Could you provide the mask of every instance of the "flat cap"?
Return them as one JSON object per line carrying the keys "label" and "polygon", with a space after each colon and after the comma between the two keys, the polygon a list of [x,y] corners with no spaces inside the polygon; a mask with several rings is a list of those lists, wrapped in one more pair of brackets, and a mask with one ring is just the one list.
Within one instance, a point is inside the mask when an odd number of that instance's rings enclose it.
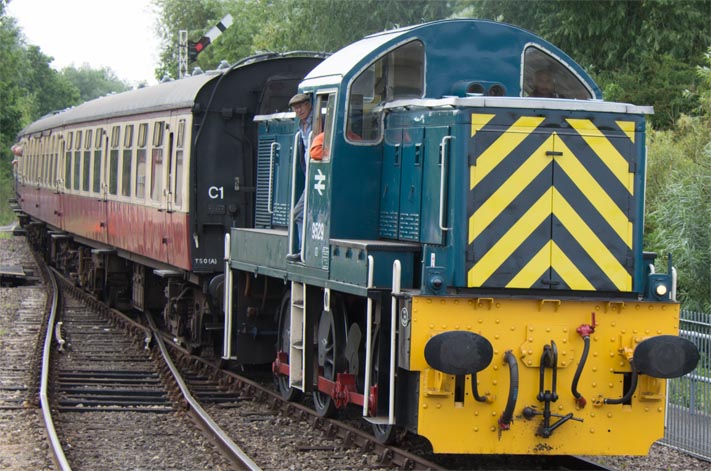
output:
{"label": "flat cap", "polygon": [[310,101],[310,99],[308,95],[303,93],[299,93],[295,95],[289,100],[289,106],[292,106],[298,103],[304,102],[306,101]]}

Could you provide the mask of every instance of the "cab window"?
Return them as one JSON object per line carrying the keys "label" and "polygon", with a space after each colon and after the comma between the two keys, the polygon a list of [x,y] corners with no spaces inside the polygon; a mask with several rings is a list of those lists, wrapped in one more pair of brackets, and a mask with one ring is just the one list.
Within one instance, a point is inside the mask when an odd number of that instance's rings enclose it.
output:
{"label": "cab window", "polygon": [[[318,139],[322,142],[317,146],[312,146],[310,150],[310,155],[312,159],[326,161],[330,160],[332,139],[335,117],[336,93],[327,93],[317,95],[315,108],[318,112],[313,113],[314,124],[313,126],[314,142],[322,132],[324,136]],[[353,136],[356,140],[358,136]]]}
{"label": "cab window", "polygon": [[523,96],[543,98],[562,98],[588,100],[593,98],[593,93],[573,70],[545,51],[537,46],[529,46],[524,50],[523,65],[522,90]]}
{"label": "cab window", "polygon": [[421,98],[424,93],[424,45],[417,40],[398,47],[374,62],[362,72],[351,82],[348,99],[347,132],[346,140],[353,142],[361,142],[366,143],[379,141],[382,133],[382,105],[387,102],[407,98]]}

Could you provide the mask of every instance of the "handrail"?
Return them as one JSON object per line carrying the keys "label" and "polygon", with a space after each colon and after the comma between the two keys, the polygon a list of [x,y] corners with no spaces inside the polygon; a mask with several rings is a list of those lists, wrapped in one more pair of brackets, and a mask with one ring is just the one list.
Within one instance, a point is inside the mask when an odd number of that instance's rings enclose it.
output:
{"label": "handrail", "polygon": [[440,178],[440,193],[439,216],[439,228],[443,231],[447,231],[450,229],[444,226],[444,210],[446,194],[445,189],[445,185],[447,170],[447,155],[446,151],[447,147],[447,142],[453,139],[453,136],[444,136],[441,141],[440,146],[441,173]]}
{"label": "handrail", "polygon": [[267,210],[269,214],[273,214],[273,196],[272,198],[273,190],[274,161],[275,149],[280,150],[280,144],[277,142],[272,142],[270,148],[270,159],[269,176],[268,193],[268,197]]}
{"label": "handrail", "polygon": [[232,347],[232,302],[232,274],[230,266],[231,250],[231,238],[230,233],[225,233],[224,258],[224,287],[223,306],[224,316],[223,349],[222,359],[227,360],[231,359]]}
{"label": "handrail", "polygon": [[[372,322],[373,302],[372,298],[368,297],[367,302],[366,338],[365,353],[366,353],[365,366],[363,413],[363,417],[367,417],[369,413],[369,391],[371,384],[371,375],[372,351],[371,347],[372,339]],[[370,254],[368,257],[368,281],[367,288],[373,288],[374,270],[374,257]]]}

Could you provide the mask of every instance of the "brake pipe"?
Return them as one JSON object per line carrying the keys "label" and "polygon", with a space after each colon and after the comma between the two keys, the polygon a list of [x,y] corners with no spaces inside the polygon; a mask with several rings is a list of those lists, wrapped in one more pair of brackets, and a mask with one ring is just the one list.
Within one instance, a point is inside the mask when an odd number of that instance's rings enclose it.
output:
{"label": "brake pipe", "polygon": [[592,316],[592,324],[582,324],[575,330],[582,336],[584,343],[584,347],[579,364],[574,375],[571,387],[571,391],[575,399],[576,405],[581,409],[586,406],[587,401],[577,389],[579,380],[583,370],[589,353],[590,345],[590,335],[595,331],[595,314],[593,311]]}

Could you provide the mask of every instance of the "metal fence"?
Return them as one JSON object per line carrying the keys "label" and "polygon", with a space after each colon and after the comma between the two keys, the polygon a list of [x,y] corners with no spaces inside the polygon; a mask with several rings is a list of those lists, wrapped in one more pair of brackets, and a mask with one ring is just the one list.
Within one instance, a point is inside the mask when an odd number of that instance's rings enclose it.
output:
{"label": "metal fence", "polygon": [[700,352],[700,361],[695,371],[681,378],[668,381],[666,433],[662,443],[678,449],[700,458],[711,461],[711,314],[681,310],[680,336],[690,340],[697,346]]}

